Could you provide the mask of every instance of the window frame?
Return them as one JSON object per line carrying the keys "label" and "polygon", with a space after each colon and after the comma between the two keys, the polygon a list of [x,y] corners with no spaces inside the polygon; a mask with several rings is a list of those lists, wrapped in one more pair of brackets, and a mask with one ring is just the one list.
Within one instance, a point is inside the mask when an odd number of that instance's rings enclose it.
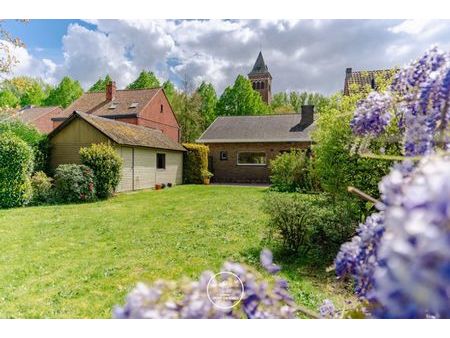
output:
{"label": "window frame", "polygon": [[[166,170],[166,153],[156,153],[156,169],[161,171]],[[163,166],[161,169],[159,166],[159,162],[158,160],[159,156],[163,156]]]}
{"label": "window frame", "polygon": [[[219,156],[220,161],[227,161],[228,159],[228,151],[220,151]],[[226,156],[223,156],[224,155]]]}
{"label": "window frame", "polygon": [[[239,166],[261,166],[259,167],[267,166],[267,153],[264,151],[239,151],[238,153],[237,151],[236,161],[236,165]],[[239,163],[239,155],[245,153],[255,153],[264,154],[264,163]]]}

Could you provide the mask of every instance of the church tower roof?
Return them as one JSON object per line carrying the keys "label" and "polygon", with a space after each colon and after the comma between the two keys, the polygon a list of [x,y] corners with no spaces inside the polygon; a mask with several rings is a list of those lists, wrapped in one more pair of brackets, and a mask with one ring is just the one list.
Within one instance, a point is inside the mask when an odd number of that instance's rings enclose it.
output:
{"label": "church tower roof", "polygon": [[248,75],[249,77],[253,75],[259,75],[266,74],[270,74],[268,70],[268,69],[267,65],[266,65],[261,51],[260,51],[257,58],[252,70]]}

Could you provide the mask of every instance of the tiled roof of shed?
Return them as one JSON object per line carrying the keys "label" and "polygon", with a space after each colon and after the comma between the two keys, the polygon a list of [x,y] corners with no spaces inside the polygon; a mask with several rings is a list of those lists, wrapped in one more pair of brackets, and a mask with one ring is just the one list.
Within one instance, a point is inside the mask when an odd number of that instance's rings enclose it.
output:
{"label": "tiled roof of shed", "polygon": [[200,137],[197,141],[201,143],[241,143],[264,142],[311,142],[310,132],[314,129],[315,124],[305,125],[301,123],[301,114],[295,113],[291,114],[255,116],[226,116],[218,117],[204,133]]}
{"label": "tiled roof of shed", "polygon": [[71,116],[51,133],[48,137],[51,137],[57,133],[67,125],[68,125],[73,118],[81,118],[104,134],[115,142],[122,145],[139,146],[160,149],[174,150],[179,151],[185,151],[185,148],[171,139],[162,132],[156,129],[135,125],[93,115],[79,112],[73,112]]}

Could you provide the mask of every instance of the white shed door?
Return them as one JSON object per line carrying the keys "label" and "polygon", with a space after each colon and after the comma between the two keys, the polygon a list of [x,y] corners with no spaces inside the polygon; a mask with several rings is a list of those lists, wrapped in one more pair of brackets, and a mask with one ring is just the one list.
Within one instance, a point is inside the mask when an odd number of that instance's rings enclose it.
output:
{"label": "white shed door", "polygon": [[155,152],[150,149],[146,148],[134,148],[134,190],[149,188],[153,187],[155,183]]}
{"label": "white shed door", "polygon": [[119,151],[121,156],[123,160],[122,177],[117,189],[118,192],[129,191],[133,190],[133,150],[135,149],[128,147],[121,147]]}

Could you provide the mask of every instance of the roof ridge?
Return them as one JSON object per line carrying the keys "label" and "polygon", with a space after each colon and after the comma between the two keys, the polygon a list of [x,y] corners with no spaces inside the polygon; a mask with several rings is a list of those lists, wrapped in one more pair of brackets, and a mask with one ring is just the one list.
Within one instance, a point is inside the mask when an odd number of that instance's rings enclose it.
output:
{"label": "roof ridge", "polygon": [[[163,89],[163,87],[161,86],[157,87],[148,88],[130,89],[117,89],[116,92],[118,91],[123,92],[142,91],[148,90],[154,90]],[[84,92],[84,94],[105,94],[105,91],[98,91],[92,92],[86,91],[88,92]]]}

